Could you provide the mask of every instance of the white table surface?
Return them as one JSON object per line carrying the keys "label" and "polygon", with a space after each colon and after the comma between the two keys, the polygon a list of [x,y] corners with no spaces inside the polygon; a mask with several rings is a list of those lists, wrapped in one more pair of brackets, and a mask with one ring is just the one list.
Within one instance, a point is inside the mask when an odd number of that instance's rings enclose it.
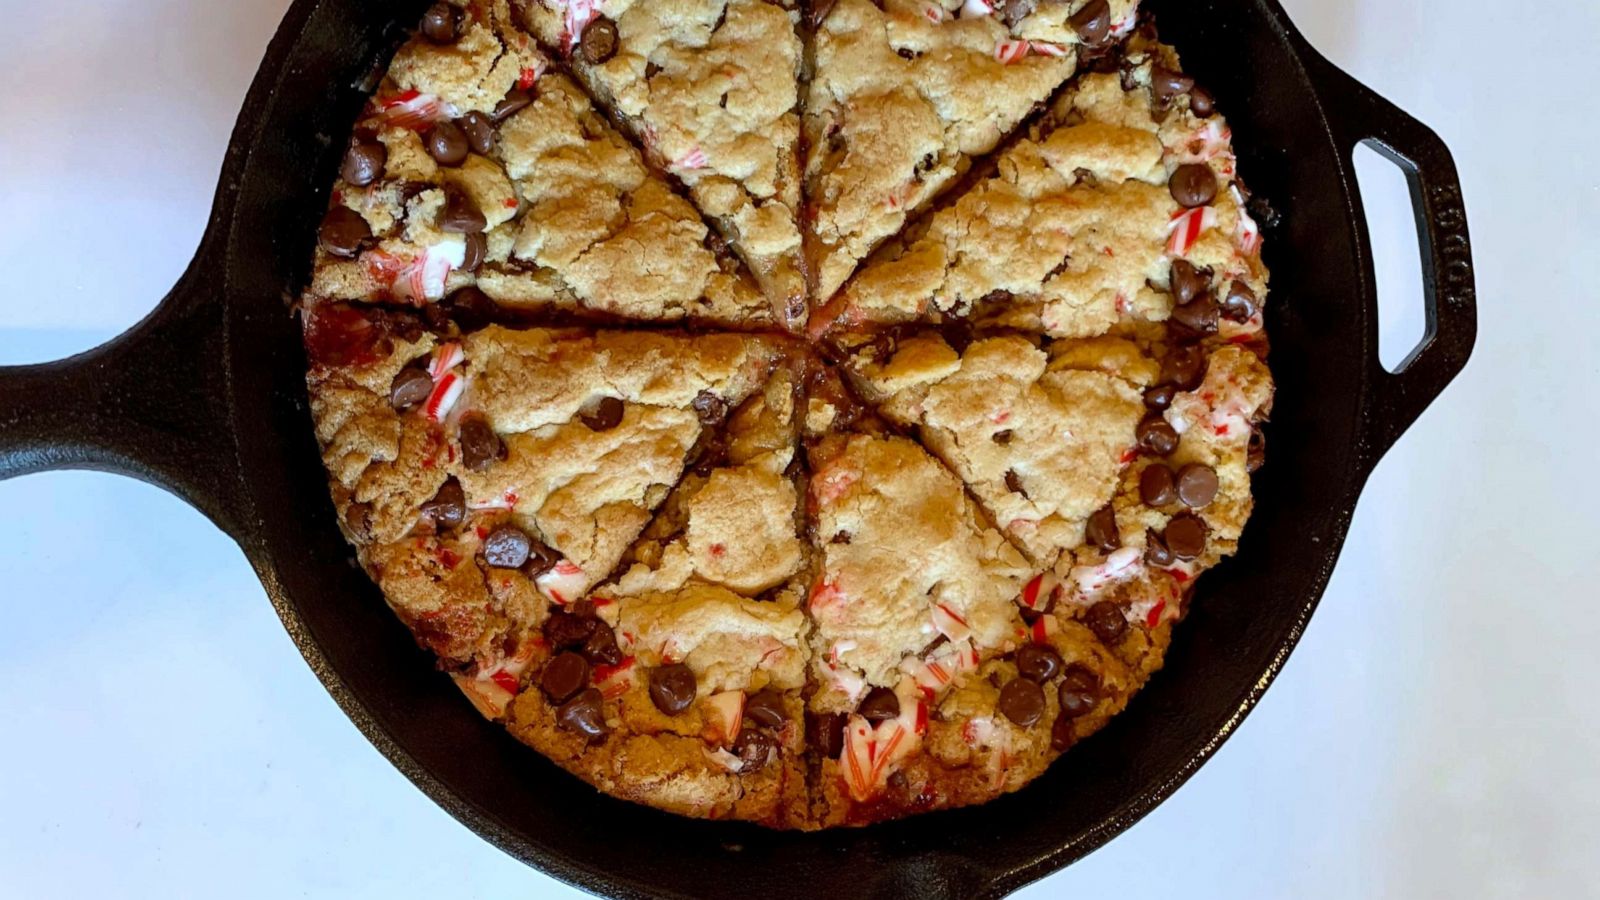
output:
{"label": "white table surface", "polygon": [[[1600,729],[1594,697],[1600,671],[1595,582],[1600,490],[1593,465],[1600,370],[1600,278],[1593,240],[1600,217],[1592,43],[1600,33],[1600,6],[1590,0],[1552,0],[1537,7],[1484,0],[1290,0],[1286,4],[1316,47],[1443,135],[1461,168],[1477,263],[1481,339],[1466,373],[1397,445],[1370,480],[1322,608],[1276,685],[1218,756],[1151,816],[1082,862],[1022,892],[1021,897],[1600,897]],[[478,839],[417,792],[348,724],[292,647],[240,552],[198,514],[155,488],[104,475],[59,472],[0,484],[0,571],[0,897],[433,897],[577,896]],[[287,0],[0,0],[0,84],[0,269],[14,276],[0,302],[0,363],[39,361],[90,347],[142,317],[182,270],[199,237],[236,109]],[[1374,202],[1375,226],[1392,259],[1405,260],[1414,241],[1404,203]],[[1400,289],[1395,321],[1417,320]]]}

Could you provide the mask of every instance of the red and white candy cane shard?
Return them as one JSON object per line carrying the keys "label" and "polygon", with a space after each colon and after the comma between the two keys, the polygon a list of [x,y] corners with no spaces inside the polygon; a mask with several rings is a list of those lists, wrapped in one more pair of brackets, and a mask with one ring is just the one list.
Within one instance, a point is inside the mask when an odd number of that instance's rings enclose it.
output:
{"label": "red and white candy cane shard", "polygon": [[496,719],[503,715],[514,696],[513,692],[492,679],[482,679],[470,677],[457,673],[452,673],[452,678],[476,709],[487,718]]}
{"label": "red and white candy cane shard", "polygon": [[1031,610],[1040,611],[1048,607],[1051,596],[1059,589],[1060,582],[1058,577],[1051,571],[1047,570],[1038,574],[1026,584],[1018,600],[1019,604]]}
{"label": "red and white candy cane shard", "polygon": [[418,305],[431,300],[437,300],[443,297],[447,279],[451,271],[461,266],[465,260],[465,239],[458,235],[450,235],[426,248],[420,256],[413,259],[402,273],[403,277],[395,280],[393,288],[398,297],[409,300]]}
{"label": "red and white candy cane shard", "polygon": [[809,596],[808,607],[813,613],[823,612],[843,606],[846,598],[844,593],[835,582],[823,580],[816,583],[813,587]]}
{"label": "red and white candy cane shard", "polygon": [[737,736],[741,727],[745,702],[745,694],[738,690],[718,692],[708,697],[703,702],[705,719],[710,732],[709,737],[725,746],[730,745]]}
{"label": "red and white candy cane shard", "polygon": [[1059,58],[1065,56],[1069,50],[1066,46],[1050,42],[1032,41],[1027,45],[1032,52],[1042,56]]}
{"label": "red and white candy cane shard", "polygon": [[621,696],[632,687],[634,676],[635,658],[629,655],[614,666],[598,666],[594,671],[594,681],[605,699],[615,699]]}
{"label": "red and white candy cane shard", "polygon": [[512,509],[514,505],[513,499],[502,494],[479,498],[472,498],[467,501],[468,509],[474,511],[488,511],[503,510],[508,511]]}
{"label": "red and white candy cane shard", "polygon": [[1035,643],[1046,644],[1050,642],[1050,638],[1059,630],[1056,620],[1053,616],[1040,616],[1028,628],[1028,638]]}
{"label": "red and white candy cane shard", "polygon": [[424,406],[425,417],[431,422],[437,423],[442,421],[460,397],[465,388],[466,379],[454,372],[446,372],[437,381]]}
{"label": "red and white candy cane shard", "polygon": [[1112,40],[1124,37],[1133,31],[1137,21],[1138,2],[1135,2],[1125,17],[1114,22],[1110,34]]}
{"label": "red and white candy cane shard", "polygon": [[464,353],[459,343],[455,342],[448,342],[437,348],[430,361],[428,371],[431,378],[437,383],[441,376],[464,361]]}
{"label": "red and white candy cane shard", "polygon": [[709,759],[730,773],[737,773],[743,770],[743,761],[725,748],[716,748],[702,747],[702,750]]}
{"label": "red and white candy cane shard", "polygon": [[914,656],[908,656],[902,660],[899,669],[912,677],[919,687],[931,695],[936,693],[950,682],[952,675],[933,661],[926,662]]}
{"label": "red and white candy cane shard", "polygon": [[968,638],[972,633],[967,621],[954,610],[943,603],[933,605],[932,614],[932,619],[935,629],[951,641],[958,641]]}
{"label": "red and white candy cane shard", "polygon": [[435,123],[454,117],[452,108],[435,95],[422,93],[414,89],[379,99],[376,103],[376,118],[384,125],[420,131],[429,130]]}
{"label": "red and white candy cane shard", "polygon": [[684,171],[691,171],[705,168],[708,164],[708,160],[702,149],[697,146],[687,152],[673,163],[674,168]]}
{"label": "red and white candy cane shard", "polygon": [[1262,240],[1259,226],[1247,212],[1241,207],[1238,212],[1239,219],[1235,235],[1237,245],[1241,253],[1247,256],[1252,256],[1259,252]]}
{"label": "red and white candy cane shard", "polygon": [[866,682],[863,677],[847,666],[824,660],[823,666],[827,673],[828,678],[833,687],[853,702],[861,696],[866,690]]}
{"label": "red and white candy cane shard", "polygon": [[996,60],[1002,64],[1009,65],[1021,60],[1027,55],[1029,47],[1028,42],[1005,39],[997,42],[994,53]]}
{"label": "red and white candy cane shard", "polygon": [[1167,251],[1169,256],[1180,257],[1186,255],[1207,228],[1215,226],[1216,214],[1212,207],[1208,206],[1176,212],[1169,224],[1169,236]]}
{"label": "red and white candy cane shard", "polygon": [[844,738],[844,747],[839,761],[849,793],[854,800],[861,801],[869,799],[874,793],[873,779],[874,733],[866,719],[858,715],[852,715],[847,722]]}
{"label": "red and white candy cane shard", "polygon": [[943,22],[945,15],[945,11],[942,6],[931,2],[925,2],[923,5],[923,15],[931,22],[935,24],[939,24]]}
{"label": "red and white candy cane shard", "polygon": [[544,58],[540,57],[531,65],[521,69],[517,83],[518,88],[525,90],[531,89],[544,74],[545,66]]}
{"label": "red and white candy cane shard", "polygon": [[975,716],[968,719],[962,728],[962,737],[964,742],[970,746],[975,747],[986,745],[995,732],[994,724],[991,718],[984,716]]}
{"label": "red and white candy cane shard", "polygon": [[557,7],[564,6],[564,26],[565,50],[569,54],[576,48],[586,27],[597,17],[600,5],[599,0],[556,0]]}
{"label": "red and white candy cane shard", "polygon": [[987,0],[964,0],[960,13],[961,18],[985,17],[993,14],[994,8]]}
{"label": "red and white candy cane shard", "polygon": [[557,604],[565,605],[581,597],[588,584],[582,569],[573,562],[563,559],[550,569],[538,576],[535,580],[536,585],[542,593]]}

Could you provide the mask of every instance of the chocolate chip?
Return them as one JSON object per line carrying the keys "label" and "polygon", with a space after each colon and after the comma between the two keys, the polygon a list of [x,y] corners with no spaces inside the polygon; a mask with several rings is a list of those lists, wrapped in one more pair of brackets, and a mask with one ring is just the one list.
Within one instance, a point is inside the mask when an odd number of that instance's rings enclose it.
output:
{"label": "chocolate chip", "polygon": [[1204,551],[1206,544],[1207,528],[1203,520],[1191,514],[1182,514],[1169,521],[1164,532],[1164,542],[1176,558],[1183,560],[1191,560],[1200,556]]}
{"label": "chocolate chip", "polygon": [[787,720],[787,712],[782,693],[772,688],[766,688],[749,697],[746,702],[744,710],[744,718],[769,729],[779,729]]}
{"label": "chocolate chip", "polygon": [[447,121],[438,123],[424,135],[423,141],[429,155],[442,166],[455,167],[461,165],[469,154],[470,146],[464,130],[453,122]]}
{"label": "chocolate chip", "polygon": [[1021,495],[1025,498],[1028,496],[1020,477],[1015,470],[1008,470],[1005,474],[1005,484],[1010,492]]}
{"label": "chocolate chip", "polygon": [[420,31],[427,40],[435,44],[451,44],[460,39],[462,29],[463,11],[447,2],[437,2],[428,8],[421,21]]}
{"label": "chocolate chip", "polygon": [[470,413],[462,417],[459,426],[459,439],[461,447],[463,466],[471,472],[485,472],[493,462],[505,458],[507,448],[482,414]]}
{"label": "chocolate chip", "polygon": [[1257,298],[1253,290],[1242,281],[1236,280],[1231,283],[1221,304],[1221,313],[1232,321],[1244,323],[1255,315]]}
{"label": "chocolate chip", "polygon": [[582,655],[574,652],[563,652],[554,657],[545,667],[541,676],[541,688],[553,703],[560,704],[572,697],[586,686],[590,672],[589,664]]}
{"label": "chocolate chip", "polygon": [[1189,463],[1180,469],[1177,476],[1177,494],[1184,504],[1193,508],[1201,508],[1209,504],[1215,498],[1219,486],[1217,474],[1212,467],[1198,463]]}
{"label": "chocolate chip", "polygon": [[483,232],[487,226],[486,218],[477,205],[465,191],[453,185],[448,185],[444,188],[445,202],[436,222],[440,230],[447,233],[465,234]]}
{"label": "chocolate chip", "polygon": [[1009,429],[998,431],[992,435],[992,440],[997,444],[1002,446],[1009,445],[1013,437],[1013,430]]}
{"label": "chocolate chip", "polygon": [[727,403],[720,397],[709,391],[701,390],[691,403],[701,424],[709,426],[719,424],[727,414]]}
{"label": "chocolate chip", "polygon": [[594,630],[582,646],[582,654],[591,664],[598,665],[614,666],[622,662],[624,656],[616,640],[613,629],[604,623],[596,620]]}
{"label": "chocolate chip", "polygon": [[1201,163],[1191,163],[1178,166],[1169,179],[1169,191],[1174,200],[1184,207],[1191,208],[1204,206],[1212,202],[1216,195],[1218,186],[1215,174],[1208,165]]}
{"label": "chocolate chip", "polygon": [[526,577],[533,579],[547,571],[561,561],[561,555],[538,540],[532,540],[529,558],[520,569]]}
{"label": "chocolate chip", "polygon": [[1084,616],[1085,623],[1101,642],[1109,646],[1117,646],[1127,629],[1127,622],[1125,614],[1119,605],[1109,600],[1101,600],[1089,607]]}
{"label": "chocolate chip", "polygon": [[1001,14],[1007,28],[1014,28],[1027,16],[1033,13],[1037,5],[1037,0],[1005,0],[1002,5]]}
{"label": "chocolate chip", "polygon": [[857,713],[868,720],[874,722],[896,718],[900,713],[900,701],[894,691],[886,687],[873,687],[859,705]]}
{"label": "chocolate chip", "polygon": [[331,255],[343,258],[353,258],[357,256],[363,243],[373,236],[365,219],[354,210],[342,205],[336,205],[324,216],[319,229],[319,245]]}
{"label": "chocolate chip", "polygon": [[1214,114],[1215,108],[1213,95],[1203,87],[1195,86],[1190,89],[1190,111],[1199,118],[1207,118]]}
{"label": "chocolate chip", "polygon": [[371,184],[382,176],[387,158],[386,146],[381,142],[372,138],[366,138],[359,136],[353,136],[342,163],[340,176],[346,183],[362,188]]}
{"label": "chocolate chip", "polygon": [[1089,542],[1103,551],[1111,551],[1121,547],[1121,541],[1112,505],[1108,504],[1091,515],[1086,523],[1086,537]]}
{"label": "chocolate chip", "polygon": [[1023,677],[1042,684],[1047,682],[1061,670],[1063,663],[1060,655],[1054,648],[1044,644],[1032,643],[1023,646],[1016,651],[1015,662],[1019,672]]}
{"label": "chocolate chip", "polygon": [[998,710],[1014,723],[1024,728],[1034,726],[1041,718],[1045,710],[1045,699],[1043,690],[1038,683],[1026,678],[1016,678],[1006,684],[1001,690],[997,704]]}
{"label": "chocolate chip", "polygon": [[546,639],[554,649],[560,650],[584,644],[595,631],[600,623],[593,617],[576,615],[565,611],[557,610],[550,615],[541,628]]}
{"label": "chocolate chip", "polygon": [[483,550],[485,558],[489,565],[498,568],[518,568],[526,562],[530,554],[532,542],[528,534],[513,524],[506,523],[500,525],[490,532],[483,542]]}
{"label": "chocolate chip", "polygon": [[486,155],[493,149],[495,134],[494,124],[490,116],[474,109],[460,117],[457,122],[466,136],[471,150],[481,155]]}
{"label": "chocolate chip", "polygon": [[1078,34],[1083,43],[1093,46],[1104,42],[1111,33],[1111,10],[1107,0],[1090,0],[1079,11],[1070,17],[1069,22]]}
{"label": "chocolate chip", "polygon": [[1080,663],[1072,663],[1064,670],[1058,693],[1059,704],[1062,717],[1070,719],[1079,717],[1091,712],[1099,700],[1100,688],[1100,680],[1093,670]]}
{"label": "chocolate chip", "polygon": [[398,410],[407,409],[425,401],[431,393],[433,388],[432,378],[425,369],[418,366],[407,366],[398,372],[391,384],[390,395],[391,406]]}
{"label": "chocolate chip", "polygon": [[586,736],[593,742],[604,737],[610,731],[604,717],[603,696],[598,688],[590,687],[582,691],[557,709],[557,723],[564,729]]}
{"label": "chocolate chip", "polygon": [[847,717],[840,713],[806,713],[806,727],[808,739],[812,747],[824,758],[838,759],[843,748],[843,740]]}
{"label": "chocolate chip", "polygon": [[1073,724],[1073,720],[1063,715],[1058,715],[1052,724],[1051,748],[1059,752],[1063,752],[1071,747],[1076,741],[1076,734]]}
{"label": "chocolate chip", "polygon": [[1210,287],[1211,273],[1209,269],[1201,269],[1184,259],[1180,258],[1172,260],[1169,278],[1171,292],[1177,304],[1188,304]]}
{"label": "chocolate chip", "polygon": [[1171,320],[1199,336],[1217,332],[1220,315],[1220,309],[1212,294],[1208,290],[1202,292],[1189,303],[1174,306],[1171,313]]}
{"label": "chocolate chip", "polygon": [[1137,426],[1136,435],[1139,446],[1149,453],[1160,456],[1169,454],[1178,447],[1179,439],[1176,431],[1162,415],[1152,414],[1145,417]]}
{"label": "chocolate chip", "polygon": [[1143,394],[1143,400],[1145,407],[1149,410],[1158,412],[1166,410],[1171,404],[1177,389],[1172,385],[1158,385],[1145,390]]}
{"label": "chocolate chip", "polygon": [[[499,305],[480,289],[474,286],[468,286],[459,289],[447,297],[444,304],[448,311],[463,331],[475,331],[493,322],[499,312]],[[467,247],[470,254],[474,239],[483,241],[483,234],[467,235]]]}
{"label": "chocolate chip", "polygon": [[896,52],[902,59],[911,60],[915,59],[917,55],[916,52],[908,48],[901,47],[903,48],[897,48]]}
{"label": "chocolate chip", "polygon": [[615,23],[605,17],[598,17],[584,29],[580,41],[580,54],[586,62],[596,65],[604,63],[616,54],[618,43],[618,33]]}
{"label": "chocolate chip", "polygon": [[487,254],[487,238],[482,232],[466,234],[463,262],[459,270],[466,272],[475,272],[483,263]]}
{"label": "chocolate chip", "polygon": [[1152,507],[1159,507],[1173,502],[1178,496],[1174,475],[1171,469],[1163,464],[1157,463],[1147,467],[1142,471],[1140,479],[1140,496],[1145,504]]}
{"label": "chocolate chip", "polygon": [[776,747],[776,741],[770,734],[753,728],[744,728],[733,742],[731,752],[740,760],[741,766],[740,771],[746,773],[756,771],[767,765]]}
{"label": "chocolate chip", "polygon": [[466,518],[466,504],[464,492],[460,483],[453,475],[443,484],[433,498],[423,503],[421,507],[422,514],[432,520],[437,530],[458,528]]}
{"label": "chocolate chip", "polygon": [[596,432],[603,432],[616,427],[622,420],[624,412],[624,404],[619,398],[607,396],[601,398],[589,408],[580,411],[579,417],[585,426]]}
{"label": "chocolate chip", "polygon": [[1152,529],[1147,529],[1146,538],[1146,546],[1144,557],[1145,562],[1152,566],[1163,567],[1171,564],[1174,558],[1163,538]]}
{"label": "chocolate chip", "polygon": [[1207,364],[1205,353],[1199,346],[1180,346],[1170,351],[1162,362],[1161,383],[1174,385],[1181,390],[1192,390],[1202,382]]}
{"label": "chocolate chip", "polygon": [[1194,79],[1179,72],[1155,64],[1151,70],[1151,87],[1153,96],[1158,103],[1165,105],[1175,97],[1191,90],[1195,85]]}
{"label": "chocolate chip", "polygon": [[1265,441],[1264,435],[1259,428],[1253,428],[1248,441],[1246,467],[1247,473],[1253,473],[1260,469],[1264,463]]}
{"label": "chocolate chip", "polygon": [[534,98],[530,92],[522,89],[513,89],[497,104],[491,115],[492,121],[497,125],[521,110],[532,104]]}
{"label": "chocolate chip", "polygon": [[841,544],[846,545],[851,542],[851,534],[845,530],[840,530],[833,535],[829,542],[832,544]]}
{"label": "chocolate chip", "polygon": [[694,702],[697,691],[697,682],[693,671],[685,664],[675,663],[659,667],[651,671],[648,690],[652,701],[658,710],[668,715],[676,715],[684,711]]}

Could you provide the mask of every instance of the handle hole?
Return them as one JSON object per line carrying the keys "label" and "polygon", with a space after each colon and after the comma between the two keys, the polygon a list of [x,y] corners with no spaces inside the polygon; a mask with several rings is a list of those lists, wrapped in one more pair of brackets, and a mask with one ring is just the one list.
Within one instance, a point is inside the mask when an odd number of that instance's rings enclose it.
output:
{"label": "handle hole", "polygon": [[1379,362],[1390,373],[1401,372],[1430,336],[1423,283],[1421,240],[1417,229],[1409,173],[1405,165],[1369,140],[1355,146],[1353,160],[1370,237],[1378,300]]}

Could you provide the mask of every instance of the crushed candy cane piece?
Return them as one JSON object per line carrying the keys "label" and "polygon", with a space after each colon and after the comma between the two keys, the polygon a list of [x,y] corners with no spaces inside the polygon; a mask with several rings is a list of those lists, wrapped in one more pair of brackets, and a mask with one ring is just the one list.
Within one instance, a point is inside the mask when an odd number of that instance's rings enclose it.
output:
{"label": "crushed candy cane piece", "polygon": [[732,690],[716,693],[706,698],[703,702],[708,732],[707,739],[725,746],[730,745],[738,734],[742,723],[745,700],[744,691]]}
{"label": "crushed candy cane piece", "polygon": [[473,678],[457,673],[452,673],[451,677],[476,709],[487,718],[496,719],[503,715],[514,697],[512,692],[494,680]]}
{"label": "crushed candy cane piece", "polygon": [[424,406],[424,412],[427,419],[435,423],[441,422],[463,393],[466,385],[466,379],[454,372],[446,372],[437,381]]}
{"label": "crushed candy cane piece", "polygon": [[433,355],[429,363],[428,374],[437,383],[443,374],[449,371],[464,361],[464,353],[459,343],[455,342],[449,342],[440,346]]}
{"label": "crushed candy cane piece", "polygon": [[1002,64],[1007,65],[1020,61],[1027,55],[1029,49],[1028,42],[1006,39],[997,42],[994,53],[995,59]]}
{"label": "crushed candy cane piece", "polygon": [[964,0],[963,4],[960,9],[960,14],[962,18],[990,16],[995,8],[986,0]]}
{"label": "crushed candy cane piece", "polygon": [[1048,605],[1051,596],[1059,590],[1060,584],[1059,580],[1053,572],[1047,570],[1038,574],[1026,584],[1018,598],[1018,603],[1028,609],[1038,611],[1045,609]]}
{"label": "crushed candy cane piece", "polygon": [[565,49],[568,55],[576,48],[585,29],[598,16],[600,4],[599,0],[556,0],[556,5],[565,7],[563,34]]}
{"label": "crushed candy cane piece", "polygon": [[874,794],[874,786],[872,782],[874,748],[874,732],[866,719],[858,715],[852,715],[847,722],[844,738],[844,745],[840,761],[848,790],[852,798],[862,802]]}
{"label": "crushed candy cane piece", "polygon": [[593,676],[594,683],[601,691],[604,698],[615,699],[625,693],[633,685],[635,657],[628,656],[614,666],[598,666],[594,669]]}
{"label": "crushed candy cane piece", "polygon": [[687,152],[673,163],[673,167],[679,170],[694,170],[706,168],[708,164],[708,160],[702,149],[697,146]]}
{"label": "crushed candy cane piece", "polygon": [[421,131],[431,128],[435,123],[454,117],[453,108],[435,95],[422,93],[414,89],[376,100],[376,117],[384,125]]}
{"label": "crushed candy cane piece", "polygon": [[823,664],[834,687],[854,702],[865,692],[867,685],[866,680],[852,669],[825,660]]}
{"label": "crushed candy cane piece", "polygon": [[924,2],[922,11],[924,16],[930,21],[935,24],[939,24],[943,22],[945,14],[943,7],[933,2]]}
{"label": "crushed candy cane piece", "polygon": [[845,595],[835,582],[820,580],[812,587],[808,603],[809,609],[815,612],[841,606],[845,603]]}
{"label": "crushed candy cane piece", "polygon": [[563,559],[550,569],[538,576],[535,580],[536,587],[550,599],[560,605],[565,605],[581,597],[588,585],[583,570],[569,560]]}
{"label": "crushed candy cane piece", "polygon": [[1073,567],[1068,575],[1077,596],[1085,600],[1093,598],[1106,587],[1138,573],[1141,569],[1140,562],[1143,553],[1138,547],[1126,546],[1114,551],[1099,564]]}
{"label": "crushed candy cane piece", "polygon": [[722,748],[713,749],[708,747],[702,747],[702,750],[710,760],[731,773],[737,773],[743,770],[743,761],[726,749]]}
{"label": "crushed candy cane piece", "polygon": [[1178,257],[1186,255],[1205,230],[1215,225],[1216,215],[1214,207],[1206,206],[1181,211],[1175,214],[1169,224],[1169,239],[1167,247],[1168,255]]}
{"label": "crushed candy cane piece", "polygon": [[958,641],[968,638],[972,632],[966,620],[953,610],[943,604],[935,604],[932,611],[932,619],[934,628],[951,641]]}
{"label": "crushed candy cane piece", "polygon": [[1068,51],[1067,46],[1050,42],[1038,41],[1031,41],[1028,45],[1030,51],[1041,56],[1054,57],[1064,57]]}

